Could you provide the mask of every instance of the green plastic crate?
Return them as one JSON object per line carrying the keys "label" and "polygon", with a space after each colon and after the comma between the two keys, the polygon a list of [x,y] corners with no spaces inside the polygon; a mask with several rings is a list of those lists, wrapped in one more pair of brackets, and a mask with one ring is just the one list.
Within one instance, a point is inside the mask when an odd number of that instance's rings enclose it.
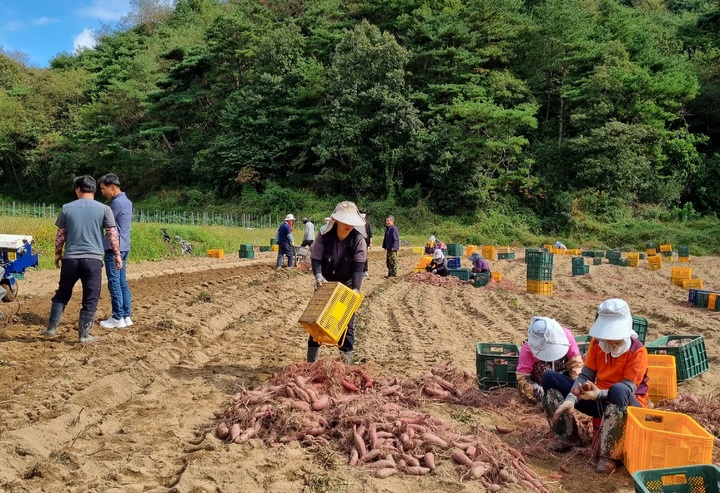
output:
{"label": "green plastic crate", "polygon": [[594,258],[593,259],[593,265],[602,265],[603,261],[603,258],[601,257],[596,257]]}
{"label": "green plastic crate", "polygon": [[643,344],[645,343],[648,327],[648,322],[645,318],[637,316],[632,316],[633,322],[633,330],[638,334],[638,338]]}
{"label": "green plastic crate", "polygon": [[[516,344],[500,343],[478,343],[476,346],[476,367],[478,384],[481,389],[486,390],[494,387],[505,386],[517,387],[517,368],[519,360],[520,349]],[[511,355],[505,353],[515,353]]]}
{"label": "green plastic crate", "polygon": [[534,253],[541,252],[542,252],[542,250],[538,248],[526,248],[525,251],[525,263],[529,262],[528,261],[529,253],[532,252],[536,252]]}
{"label": "green plastic crate", "polygon": [[646,249],[651,249],[656,248],[656,246],[654,242],[648,242],[646,246],[648,248]]}
{"label": "green plastic crate", "polygon": [[578,346],[580,354],[584,361],[589,350],[591,338],[588,334],[584,336],[575,336],[575,340]]}
{"label": "green plastic crate", "polygon": [[498,253],[498,260],[514,260],[515,258],[515,254],[514,252],[510,252],[508,253]]}
{"label": "green plastic crate", "polygon": [[531,264],[527,264],[527,279],[531,280],[544,281],[553,281],[553,270],[552,266],[538,266]]}
{"label": "green plastic crate", "polygon": [[642,260],[646,259],[646,253],[639,253],[639,259]]}
{"label": "green plastic crate", "polygon": [[241,244],[239,250],[242,252],[246,252],[253,251],[254,249],[252,244]]}
{"label": "green plastic crate", "polygon": [[708,464],[704,465],[683,466],[679,467],[636,471],[632,475],[636,493],[720,493],[720,467]]}
{"label": "green plastic crate", "polygon": [[470,269],[466,268],[461,268],[459,269],[448,269],[449,271],[449,275],[454,277],[458,277],[460,280],[467,281],[470,279]]}
{"label": "green plastic crate", "polygon": [[473,280],[473,286],[476,288],[485,286],[490,283],[491,278],[491,274],[487,273],[475,273]]}
{"label": "green plastic crate", "polygon": [[453,256],[462,256],[464,253],[464,248],[462,244],[448,244],[447,247],[447,251],[448,255]]}
{"label": "green plastic crate", "polygon": [[[677,378],[678,382],[696,377],[709,369],[708,359],[704,342],[704,337],[701,335],[670,335],[651,342],[645,345],[649,354],[667,354],[672,355],[676,358]],[[678,346],[668,346],[669,342],[679,340],[683,341],[682,345]]]}
{"label": "green plastic crate", "polygon": [[254,258],[254,251],[247,251],[239,250],[239,258],[255,259]]}
{"label": "green plastic crate", "polygon": [[529,265],[547,267],[552,267],[553,263],[554,255],[548,252],[536,251],[527,251],[526,254],[526,263]]}
{"label": "green plastic crate", "polygon": [[579,266],[581,267],[585,265],[584,262],[584,258],[582,257],[572,257],[571,262],[573,267]]}
{"label": "green plastic crate", "polygon": [[622,251],[612,250],[608,250],[605,252],[605,256],[609,259],[621,259],[622,255]]}
{"label": "green plastic crate", "polygon": [[708,291],[698,291],[696,295],[695,305],[698,307],[703,308],[708,308],[709,295],[713,293],[714,292]]}
{"label": "green plastic crate", "polygon": [[259,248],[259,252],[268,252],[272,251],[271,246],[265,245],[260,245]]}
{"label": "green plastic crate", "polygon": [[277,239],[275,238],[271,238],[270,241],[270,246],[277,244]]}

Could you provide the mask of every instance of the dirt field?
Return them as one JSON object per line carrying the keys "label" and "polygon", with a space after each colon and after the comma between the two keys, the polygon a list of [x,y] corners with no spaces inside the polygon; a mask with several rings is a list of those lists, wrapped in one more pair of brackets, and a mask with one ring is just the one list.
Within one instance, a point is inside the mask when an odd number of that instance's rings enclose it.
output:
{"label": "dirt field", "polygon": [[[59,337],[49,341],[41,336],[60,271],[28,272],[17,301],[0,307],[5,314],[0,329],[0,492],[99,492],[346,492],[485,491],[478,482],[461,481],[448,460],[433,473],[424,477],[395,476],[384,480],[374,478],[363,467],[348,468],[340,455],[314,453],[295,443],[269,450],[257,439],[241,445],[223,443],[211,434],[196,446],[198,434],[213,422],[213,411],[224,408],[237,390],[258,385],[290,363],[305,359],[306,332],[296,323],[312,293],[312,276],[296,271],[276,272],[273,253],[262,253],[255,260],[192,258],[128,266],[134,300],[133,327],[115,332],[95,327],[101,341],[84,346],[77,343],[79,288],[64,315]],[[478,290],[469,285],[449,289],[404,281],[402,275],[411,271],[418,258],[407,251],[400,252],[401,278],[386,280],[383,252],[373,251],[369,278],[364,282],[355,358],[372,374],[416,378],[443,360],[474,374],[476,342],[522,342],[531,315],[551,316],[581,335],[587,334],[597,305],[607,297],[625,297],[634,313],[649,319],[648,342],[669,334],[704,334],[711,370],[681,385],[681,390],[701,397],[717,392],[719,382],[720,314],[693,307],[686,302],[687,291],[670,284],[668,265],[660,272],[606,265],[592,266],[590,276],[571,277],[570,258],[556,257],[554,297],[525,294],[525,265],[518,250],[519,260],[492,262],[493,270],[503,271],[504,281]],[[491,430],[495,424],[515,430],[501,438],[522,452],[549,438],[543,418],[531,404],[515,399],[506,406],[468,409],[434,404],[426,411],[452,419],[460,429],[479,423]],[[632,477],[622,468],[609,477],[597,475],[587,458],[579,454],[534,453],[525,456],[552,492],[632,492]],[[704,279],[706,288],[720,289],[720,264],[717,257],[692,258],[693,275]],[[108,294],[104,288],[98,318],[110,316]],[[556,480],[560,465],[569,465],[571,472]],[[337,358],[337,352],[323,348],[320,358]]]}

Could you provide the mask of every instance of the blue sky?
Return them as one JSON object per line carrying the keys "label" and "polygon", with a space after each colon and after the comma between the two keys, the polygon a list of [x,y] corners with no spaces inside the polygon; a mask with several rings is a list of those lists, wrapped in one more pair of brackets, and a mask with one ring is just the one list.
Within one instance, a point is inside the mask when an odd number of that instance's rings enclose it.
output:
{"label": "blue sky", "polygon": [[102,24],[113,24],[130,11],[130,0],[0,0],[0,47],[7,51],[19,51],[28,55],[30,66],[48,67],[50,59],[62,52],[74,53],[79,46],[93,47],[93,32],[101,28]]}

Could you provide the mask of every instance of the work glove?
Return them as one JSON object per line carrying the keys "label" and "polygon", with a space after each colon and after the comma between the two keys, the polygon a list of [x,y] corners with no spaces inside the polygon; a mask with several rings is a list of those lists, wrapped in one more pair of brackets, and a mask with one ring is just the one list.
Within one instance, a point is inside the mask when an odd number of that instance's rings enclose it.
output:
{"label": "work glove", "polygon": [[437,269],[433,269],[432,272],[433,274],[437,274]]}
{"label": "work glove", "polygon": [[538,384],[533,384],[533,388],[532,389],[533,395],[536,400],[536,401],[541,402],[543,398],[544,394],[544,390],[542,386]]}
{"label": "work glove", "polygon": [[327,282],[327,281],[320,272],[319,274],[316,274],[315,279],[315,283],[316,289],[322,286],[323,283]]}
{"label": "work glove", "polygon": [[359,289],[355,288],[352,290],[356,293],[359,293]]}
{"label": "work glove", "polygon": [[574,409],[575,403],[571,400],[565,400],[557,409],[554,414],[552,419],[553,423],[558,423],[564,414],[569,412]]}

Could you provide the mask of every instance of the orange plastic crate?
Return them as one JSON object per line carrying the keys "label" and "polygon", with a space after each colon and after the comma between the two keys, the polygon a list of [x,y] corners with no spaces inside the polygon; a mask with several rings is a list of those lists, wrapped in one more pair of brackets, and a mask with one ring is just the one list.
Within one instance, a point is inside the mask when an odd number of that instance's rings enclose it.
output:
{"label": "orange plastic crate", "polygon": [[527,280],[526,288],[528,293],[534,294],[538,294],[552,296],[553,292],[553,281],[545,281]]}
{"label": "orange plastic crate", "polygon": [[497,247],[497,253],[511,253],[511,247],[507,246],[501,246]]}
{"label": "orange plastic crate", "polygon": [[646,252],[647,256],[654,256],[657,254],[657,250],[654,248],[648,248],[650,249],[646,249]]}
{"label": "orange plastic crate", "polygon": [[341,283],[327,282],[317,289],[304,312],[298,321],[312,337],[316,341],[321,344],[332,345],[337,345],[344,335],[349,321],[359,307],[363,297]]}
{"label": "orange plastic crate", "polygon": [[623,459],[626,469],[631,473],[640,470],[665,468],[712,463],[713,436],[692,418],[684,414],[628,406]]}
{"label": "orange plastic crate", "polygon": [[671,267],[671,277],[674,277],[682,279],[692,279],[692,268],[688,267],[689,268],[677,267]]}
{"label": "orange plastic crate", "polygon": [[659,248],[659,251],[662,252],[671,252],[672,250],[672,245],[668,244],[661,244]]}
{"label": "orange plastic crate", "polygon": [[717,298],[717,294],[709,294],[708,299],[708,310],[713,310],[714,312],[716,308]]}
{"label": "orange plastic crate", "polygon": [[683,279],[682,282],[682,287],[685,289],[702,289],[703,287],[703,280],[699,278],[694,278],[692,279]]}
{"label": "orange plastic crate", "polygon": [[678,393],[677,386],[676,358],[672,355],[648,354],[648,395],[655,404],[664,399],[675,399]]}
{"label": "orange plastic crate", "polygon": [[496,271],[495,272],[491,272],[491,277],[497,282],[503,281],[502,280],[503,276],[502,272]]}
{"label": "orange plastic crate", "polygon": [[429,265],[433,258],[432,256],[422,256],[420,259],[419,263],[418,261],[417,267],[424,267],[428,265]]}
{"label": "orange plastic crate", "polygon": [[465,252],[468,257],[471,256],[474,251],[478,251],[478,252],[482,253],[480,249],[477,245],[467,245],[465,248]]}
{"label": "orange plastic crate", "polygon": [[213,258],[224,259],[224,250],[222,249],[212,249],[207,251],[207,253],[208,257]]}

